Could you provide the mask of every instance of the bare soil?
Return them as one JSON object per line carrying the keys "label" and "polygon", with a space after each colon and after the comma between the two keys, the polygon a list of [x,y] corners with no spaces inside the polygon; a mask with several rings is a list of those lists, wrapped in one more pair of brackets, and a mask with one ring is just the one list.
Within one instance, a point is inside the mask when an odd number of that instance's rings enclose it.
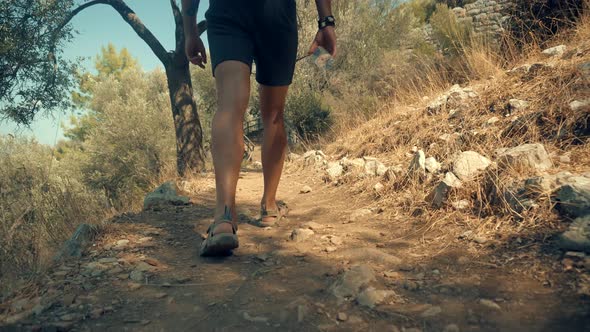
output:
{"label": "bare soil", "polygon": [[[263,229],[248,225],[247,220],[257,216],[262,189],[262,174],[256,170],[245,171],[239,184],[238,199],[242,215],[239,230],[240,246],[232,256],[221,258],[201,258],[198,249],[212,217],[214,195],[212,175],[200,180],[198,193],[188,205],[119,216],[109,224],[85,256],[78,260],[73,259],[51,269],[23,302],[25,307],[35,304],[36,314],[26,310],[6,316],[0,330],[149,331],[492,331],[590,331],[590,299],[580,293],[581,282],[588,279],[588,258],[566,257],[552,245],[552,236],[543,233],[490,238],[476,241],[461,238],[461,220],[447,220],[445,228],[435,227],[419,213],[407,214],[397,211],[376,208],[366,195],[354,195],[350,188],[329,186],[309,171],[287,169],[278,193],[292,208],[288,220],[277,227]],[[374,270],[378,279],[371,284],[377,289],[394,291],[394,295],[370,308],[350,299],[339,301],[332,293],[331,286],[354,265],[365,265]],[[307,227],[310,221],[315,234],[300,242],[289,240],[293,229]],[[369,216],[350,223],[351,212],[369,206],[374,209]],[[304,184],[312,188],[311,193],[299,193]]]}

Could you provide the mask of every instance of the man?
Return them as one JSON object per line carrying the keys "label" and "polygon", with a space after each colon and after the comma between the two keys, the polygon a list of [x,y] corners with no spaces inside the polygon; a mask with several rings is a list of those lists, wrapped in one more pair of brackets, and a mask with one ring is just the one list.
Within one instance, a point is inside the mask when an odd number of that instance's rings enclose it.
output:
{"label": "man", "polygon": [[[262,157],[264,184],[264,192],[261,202],[261,216],[256,225],[263,227],[274,225],[286,214],[286,206],[275,199],[284,163],[287,141],[284,123],[284,109],[287,92],[292,80],[296,58],[298,38],[295,0],[210,0],[210,7],[205,15],[208,25],[207,29],[213,74],[216,81],[218,108],[212,122],[212,152],[216,184],[216,203],[214,221],[208,229],[208,236],[201,246],[200,254],[205,256],[225,254],[238,247],[237,228],[237,215],[235,205],[236,188],[244,149],[243,134],[243,119],[247,108],[250,91],[250,78],[252,62],[256,62],[256,79],[259,84],[260,106],[264,129],[262,148]],[[182,0],[186,55],[191,63],[204,68],[207,61],[207,55],[196,24],[196,17],[199,0]],[[331,13],[331,0],[315,0],[319,16],[318,24],[319,29],[308,53],[312,53],[320,46],[326,49],[332,56],[336,56],[336,39],[334,29],[334,19]]]}

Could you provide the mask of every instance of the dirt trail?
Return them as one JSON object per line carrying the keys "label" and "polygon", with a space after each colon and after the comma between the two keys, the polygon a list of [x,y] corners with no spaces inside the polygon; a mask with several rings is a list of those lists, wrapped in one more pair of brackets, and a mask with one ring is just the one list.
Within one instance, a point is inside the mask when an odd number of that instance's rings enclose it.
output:
{"label": "dirt trail", "polygon": [[[193,198],[191,205],[118,217],[81,260],[72,260],[51,270],[43,282],[35,314],[20,320],[6,330],[177,331],[557,331],[590,330],[590,301],[578,295],[571,281],[576,269],[564,272],[561,253],[552,250],[543,239],[530,238],[491,240],[480,243],[458,239],[459,230],[448,228],[444,234],[427,228],[419,216],[399,215],[396,211],[373,209],[368,217],[349,223],[351,212],[372,204],[352,194],[348,189],[328,186],[308,172],[291,170],[285,173],[280,190],[281,198],[289,203],[291,211],[288,221],[276,228],[262,229],[243,223],[239,227],[240,247],[233,256],[221,259],[198,257],[198,248],[211,218],[214,195],[212,177],[202,181],[208,188]],[[383,299],[337,298],[331,286],[358,264],[374,270],[376,278],[368,285],[389,296]],[[238,200],[242,214],[256,216],[261,195],[262,173],[251,171],[244,174],[239,184]],[[299,242],[289,239],[293,229],[311,227],[316,233]],[[314,189],[306,194],[299,193],[304,184]]]}

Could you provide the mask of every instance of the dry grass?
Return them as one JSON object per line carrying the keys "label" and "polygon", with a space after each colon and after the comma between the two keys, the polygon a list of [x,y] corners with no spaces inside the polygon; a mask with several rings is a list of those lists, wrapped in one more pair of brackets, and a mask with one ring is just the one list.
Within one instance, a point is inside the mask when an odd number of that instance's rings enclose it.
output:
{"label": "dry grass", "polygon": [[[553,158],[556,166],[551,172],[568,171],[575,173],[590,172],[590,155],[588,148],[590,121],[590,109],[574,111],[569,108],[570,101],[590,98],[590,81],[579,69],[579,64],[590,62],[590,20],[586,15],[574,29],[560,34],[552,40],[552,45],[567,44],[568,50],[562,59],[545,59],[536,45],[531,45],[518,54],[515,47],[506,49],[502,58],[484,43],[472,43],[472,47],[465,50],[464,62],[460,67],[470,79],[468,85],[480,95],[462,106],[463,115],[452,119],[446,111],[430,116],[425,111],[426,106],[453,83],[451,75],[435,66],[426,64],[416,68],[416,72],[400,78],[406,82],[392,97],[372,119],[361,125],[347,121],[339,126],[348,133],[331,142],[325,150],[337,158],[371,156],[377,157],[387,165],[400,165],[406,169],[412,156],[412,147],[416,146],[443,163],[443,169],[447,170],[453,155],[460,151],[474,150],[492,159],[496,148],[512,147],[527,143],[542,143]],[[472,207],[465,211],[457,211],[449,207],[437,211],[431,209],[425,199],[438,183],[439,178],[419,179],[402,176],[387,183],[386,192],[376,196],[372,188],[377,180],[363,179],[354,184],[354,190],[375,198],[375,205],[388,206],[412,215],[418,215],[428,221],[430,228],[441,228],[460,220],[459,224],[483,233],[529,231],[541,228],[555,228],[559,217],[552,211],[553,203],[548,195],[537,197],[538,208],[525,210],[515,206],[504,197],[491,198],[491,192],[503,192],[514,187],[515,183],[534,175],[534,171],[525,168],[502,170],[492,167],[478,178],[451,192],[449,201],[468,200]],[[529,74],[508,75],[507,70],[525,64],[542,63],[550,66]],[[529,107],[509,115],[508,101],[513,98],[529,101]],[[571,163],[559,163],[557,156],[571,154]],[[485,124],[491,117],[498,117],[500,121],[492,125]],[[449,141],[440,140],[441,135],[449,135]]]}

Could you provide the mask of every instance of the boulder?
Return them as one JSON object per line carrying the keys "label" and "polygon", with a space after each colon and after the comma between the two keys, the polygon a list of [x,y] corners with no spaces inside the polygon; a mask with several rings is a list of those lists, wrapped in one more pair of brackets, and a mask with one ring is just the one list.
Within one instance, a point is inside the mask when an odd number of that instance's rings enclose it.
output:
{"label": "boulder", "polygon": [[460,180],[464,181],[469,180],[481,173],[481,172],[491,165],[491,161],[489,159],[474,151],[466,151],[460,153],[454,160],[452,166],[452,171]]}
{"label": "boulder", "polygon": [[567,49],[568,48],[564,45],[561,45],[553,47],[543,50],[542,53],[545,57],[556,57],[561,56],[564,54]]}
{"label": "boulder", "polygon": [[499,149],[495,151],[498,156],[498,162],[501,167],[514,167],[518,165],[531,168],[540,171],[545,171],[553,167],[553,164],[548,154],[543,145],[538,143],[536,144],[525,144],[517,147],[506,149]]}
{"label": "boulder", "polygon": [[590,252],[590,215],[589,215],[575,219],[573,223],[569,226],[568,230],[559,236],[557,243],[560,248],[566,250],[581,251]]}
{"label": "boulder", "polygon": [[144,210],[145,210],[171,205],[185,205],[189,203],[189,198],[185,196],[178,195],[176,185],[173,181],[167,181],[161,185],[152,192],[147,194],[144,200]]}
{"label": "boulder", "polygon": [[574,218],[586,216],[590,214],[590,178],[582,176],[574,176],[567,179],[567,183],[560,187],[557,192],[556,199],[558,203],[557,207],[561,212]]}

